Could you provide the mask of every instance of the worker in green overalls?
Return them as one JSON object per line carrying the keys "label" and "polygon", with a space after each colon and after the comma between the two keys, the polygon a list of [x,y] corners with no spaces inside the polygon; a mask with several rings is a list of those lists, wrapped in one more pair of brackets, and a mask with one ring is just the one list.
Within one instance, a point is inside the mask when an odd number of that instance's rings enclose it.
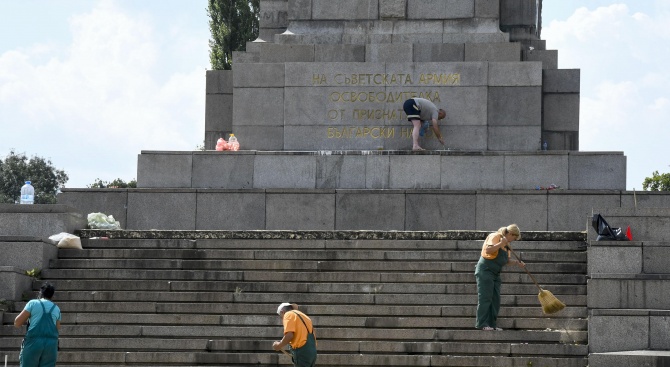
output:
{"label": "worker in green overalls", "polygon": [[295,367],[312,367],[316,365],[317,351],[316,347],[317,345],[312,322],[310,318],[302,312],[298,310],[297,304],[283,303],[278,306],[277,313],[281,317],[284,328],[284,335],[282,339],[273,343],[273,349],[279,351],[286,345],[290,345],[290,349],[293,363]]}
{"label": "worker in green overalls", "polygon": [[54,286],[49,283],[44,283],[41,287],[38,299],[35,299],[28,302],[20,314],[15,318],[14,325],[18,329],[28,321],[28,328],[22,344],[20,355],[20,367],[52,367],[56,366],[58,347],[58,340],[61,317],[61,313],[59,307],[51,301],[55,291]]}
{"label": "worker in green overalls", "polygon": [[497,317],[499,312],[500,306],[501,281],[500,274],[502,267],[508,264],[515,264],[520,267],[525,267],[524,263],[520,261],[510,259],[508,244],[515,240],[519,240],[521,236],[519,228],[516,224],[512,224],[506,227],[502,227],[495,232],[488,235],[483,245],[480,258],[476,266],[475,275],[477,282],[478,300],[476,322],[475,328],[486,330],[503,330],[497,327]]}

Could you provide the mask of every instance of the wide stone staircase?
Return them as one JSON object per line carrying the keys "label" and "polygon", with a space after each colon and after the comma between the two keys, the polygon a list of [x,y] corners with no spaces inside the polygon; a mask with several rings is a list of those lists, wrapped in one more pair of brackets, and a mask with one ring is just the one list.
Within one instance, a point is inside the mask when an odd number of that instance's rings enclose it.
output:
{"label": "wide stone staircase", "polygon": [[[314,320],[319,351],[318,366],[428,366],[585,367],[588,363],[586,276],[587,268],[585,232],[527,232],[514,248],[540,283],[569,306],[556,315],[544,316],[537,298],[538,290],[523,271],[515,267],[506,268],[503,277],[502,306],[498,326],[505,330],[489,332],[474,329],[477,299],[474,269],[485,233],[477,231],[422,232],[302,231],[82,231],[84,250],[61,250],[41,276],[57,285],[56,301],[63,313],[58,366],[257,366],[290,365],[290,358],[272,350],[271,343],[280,339],[282,331],[276,309],[280,302],[294,302]],[[4,314],[0,340],[0,350],[9,355],[10,366],[18,366],[18,353],[24,331],[10,325],[25,303],[17,301],[13,310]],[[36,291],[42,280],[33,282]],[[108,236],[106,240],[86,238]]]}

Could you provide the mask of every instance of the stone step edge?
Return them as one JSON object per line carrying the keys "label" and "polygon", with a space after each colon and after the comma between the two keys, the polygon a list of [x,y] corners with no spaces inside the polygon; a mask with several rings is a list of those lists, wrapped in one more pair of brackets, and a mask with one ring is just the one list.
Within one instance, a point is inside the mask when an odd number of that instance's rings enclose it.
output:
{"label": "stone step edge", "polygon": [[[467,231],[456,230],[444,231],[385,231],[377,230],[371,231],[361,230],[357,231],[347,230],[338,231],[322,230],[291,231],[287,230],[242,230],[238,231],[216,230],[118,230],[82,229],[75,232],[80,238],[105,237],[112,239],[259,239],[276,240],[283,239],[292,240],[315,239],[350,240],[484,240],[491,231],[477,231],[473,230]],[[521,241],[586,241],[588,232],[562,231],[524,231]]]}

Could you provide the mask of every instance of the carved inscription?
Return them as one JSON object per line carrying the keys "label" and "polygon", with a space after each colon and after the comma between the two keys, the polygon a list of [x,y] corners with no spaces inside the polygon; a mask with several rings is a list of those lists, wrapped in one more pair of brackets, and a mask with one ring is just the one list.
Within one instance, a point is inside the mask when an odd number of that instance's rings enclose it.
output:
{"label": "carved inscription", "polygon": [[[427,99],[438,105],[441,101],[440,92],[429,87],[445,87],[461,85],[461,73],[423,73],[416,75],[400,73],[392,74],[350,73],[352,74],[337,73],[332,75],[322,74],[312,74],[312,86],[340,86],[344,88],[329,92],[326,101],[329,106],[337,105],[337,108],[328,108],[326,112],[327,119],[333,123],[345,121],[378,122],[385,121],[400,121],[406,118],[401,105],[406,99],[419,97]],[[327,138],[334,139],[368,138],[377,139],[389,139],[397,137],[406,138],[411,137],[413,127],[399,128],[381,126],[331,126],[327,128]],[[403,87],[397,90],[363,91],[355,87]],[[365,104],[375,104],[367,108]]]}

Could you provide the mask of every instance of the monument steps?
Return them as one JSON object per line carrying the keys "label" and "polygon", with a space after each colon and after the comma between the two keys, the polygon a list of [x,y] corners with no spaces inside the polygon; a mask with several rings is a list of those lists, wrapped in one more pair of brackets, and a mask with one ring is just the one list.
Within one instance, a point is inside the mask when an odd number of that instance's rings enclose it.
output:
{"label": "monument steps", "polygon": [[[118,366],[287,365],[290,359],[270,349],[282,330],[274,311],[280,301],[296,302],[314,320],[319,344],[319,366],[527,366],[586,367],[588,346],[586,294],[586,250],[582,240],[550,240],[550,234],[528,235],[529,241],[518,241],[515,246],[537,279],[569,306],[559,314],[548,317],[542,314],[535,286],[521,269],[509,268],[503,274],[503,291],[499,325],[505,331],[487,332],[473,329],[477,299],[473,271],[482,243],[469,232],[447,235],[461,239],[402,239],[404,234],[382,232],[337,234],[346,238],[334,239],[331,232],[307,235],[278,232],[267,238],[158,239],[145,232],[122,231],[127,238],[139,233],[139,238],[99,240],[89,239],[93,232],[82,231],[84,250],[61,250],[41,276],[57,285],[57,302],[63,313],[59,366]],[[10,325],[25,302],[17,302],[13,312],[4,313],[0,347],[11,351],[10,360],[16,362],[23,332]],[[36,281],[32,286],[36,291],[42,282]],[[439,238],[441,234],[421,235]]]}

